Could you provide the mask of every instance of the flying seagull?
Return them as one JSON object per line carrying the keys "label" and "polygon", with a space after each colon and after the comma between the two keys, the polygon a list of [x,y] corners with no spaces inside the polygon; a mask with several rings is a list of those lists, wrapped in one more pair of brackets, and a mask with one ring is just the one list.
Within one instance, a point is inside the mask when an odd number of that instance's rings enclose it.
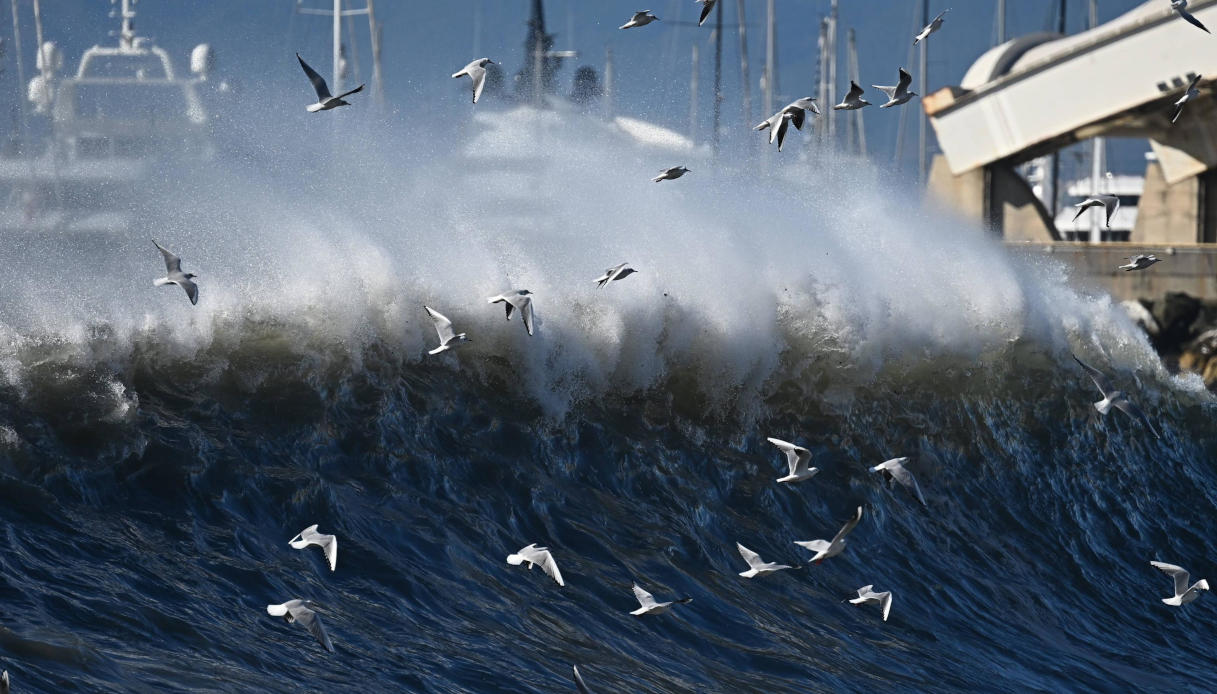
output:
{"label": "flying seagull", "polygon": [[850,90],[844,98],[841,103],[833,106],[833,110],[857,110],[865,107],[871,105],[870,102],[862,98],[864,91],[856,82],[851,80],[850,84],[851,86]]}
{"label": "flying seagull", "polygon": [[855,514],[830,541],[821,540],[801,541],[796,541],[795,544],[816,553],[809,561],[809,563],[819,564],[825,559],[840,555],[844,550],[846,545],[845,538],[856,526],[860,522],[862,515],[862,507],[858,506]]}
{"label": "flying seagull", "polygon": [[927,25],[920,32],[915,38],[913,44],[915,46],[923,40],[927,39],[931,35],[939,30],[942,26],[944,22],[944,17],[951,9],[947,9],[939,14]]}
{"label": "flying seagull", "polygon": [[642,10],[636,12],[630,20],[618,29],[626,29],[644,26],[654,21],[658,21],[659,18],[654,15],[650,10]]}
{"label": "flying seagull", "polygon": [[603,286],[612,281],[618,281],[637,271],[629,267],[627,263],[622,263],[614,267],[606,269],[603,275],[595,280],[598,288]]}
{"label": "flying seagull", "polygon": [[749,569],[738,574],[741,576],[750,579],[759,576],[763,576],[783,570],[796,568],[789,566],[763,561],[757,553],[745,547],[741,544],[737,542],[737,549],[740,554],[749,565]]}
{"label": "flying seagull", "polygon": [[1173,597],[1161,599],[1166,605],[1179,606],[1192,602],[1198,598],[1201,590],[1210,590],[1208,583],[1205,579],[1200,579],[1190,586],[1188,584],[1190,578],[1189,572],[1179,566],[1156,561],[1150,561],[1152,566],[1171,576],[1174,581],[1174,593]]}
{"label": "flying seagull", "polygon": [[801,130],[807,110],[820,115],[820,111],[813,97],[803,97],[789,104],[753,128],[758,131],[770,129],[770,145],[777,141],[779,152],[789,124],[793,124],[797,129]]}
{"label": "flying seagull", "polygon": [[8,673],[6,669],[0,676],[0,694],[9,694],[10,690],[10,681]]}
{"label": "flying seagull", "polygon": [[328,652],[334,652],[334,648],[317,613],[312,608],[317,606],[310,600],[293,599],[282,604],[267,606],[267,611],[270,616],[283,617],[288,624],[298,622],[309,630]]}
{"label": "flying seagull", "polygon": [[577,665],[572,665],[573,675],[574,682],[577,690],[580,694],[591,694],[590,690],[584,682],[578,669]]}
{"label": "flying seagull", "polygon": [[1111,219],[1119,208],[1120,204],[1118,196],[1114,195],[1094,195],[1073,206],[1079,210],[1073,219],[1074,222],[1088,209],[1101,206],[1105,208],[1106,212],[1106,226],[1110,229]]}
{"label": "flying seagull", "polygon": [[296,53],[299,63],[314,87],[319,102],[307,106],[307,111],[311,113],[332,109],[350,104],[344,98],[361,91],[365,85],[361,85],[336,97],[331,95],[326,81],[304,61],[298,53]]}
{"label": "flying seagull", "polygon": [[698,23],[700,27],[705,21],[716,4],[718,0],[695,0],[702,5],[702,7]]}
{"label": "flying seagull", "polygon": [[1089,375],[1104,397],[1101,401],[1094,403],[1094,407],[1103,415],[1108,414],[1113,406],[1122,410],[1131,417],[1141,421],[1158,439],[1160,436],[1144,413],[1133,403],[1126,396],[1123,392],[1115,389],[1110,381],[1103,373],[1081,361],[1075,354],[1074,359]]}
{"label": "flying seagull", "polygon": [[507,292],[487,299],[490,304],[505,303],[506,319],[510,321],[514,310],[518,309],[521,313],[526,330],[531,337],[534,333],[534,320],[531,295],[533,293],[526,289]]}
{"label": "flying seagull", "polygon": [[1174,103],[1174,107],[1171,118],[1171,123],[1175,123],[1183,111],[1184,105],[1194,99],[1199,97],[1200,93],[1196,87],[1202,76],[1197,74],[1189,84],[1183,95]]}
{"label": "flying seagull", "polygon": [[485,66],[494,62],[488,58],[480,58],[472,61],[459,71],[453,74],[451,78],[459,78],[465,76],[470,77],[472,85],[472,91],[473,95],[472,102],[476,104],[481,95],[485,85],[487,71]]}
{"label": "flying seagull", "polygon": [[858,589],[858,597],[849,600],[850,604],[858,605],[876,603],[881,605],[883,621],[886,622],[891,609],[892,597],[890,591],[877,592],[873,591],[873,585],[868,585]]}
{"label": "flying seagull", "polygon": [[539,547],[534,544],[530,544],[517,552],[509,555],[506,560],[509,565],[519,565],[527,562],[527,567],[530,571],[534,565],[539,565],[560,587],[565,585],[562,575],[552,555],[547,547]]}
{"label": "flying seagull", "polygon": [[788,475],[777,479],[778,483],[793,483],[802,482],[810,479],[818,473],[819,469],[815,467],[809,467],[811,452],[807,449],[782,440],[770,437],[766,439],[786,454],[789,470]]}
{"label": "flying seagull", "polygon": [[469,341],[465,333],[454,334],[451,321],[446,317],[428,306],[423,306],[426,312],[433,322],[439,337],[440,343],[438,347],[429,351],[428,355],[435,355],[453,348],[462,343]]}
{"label": "flying seagull", "polygon": [[911,84],[912,78],[910,74],[904,69],[900,67],[898,84],[894,87],[890,86],[871,85],[888,95],[889,100],[880,106],[880,108],[887,108],[907,103],[916,93],[908,89]]}
{"label": "flying seagull", "polygon": [[1211,33],[1203,24],[1190,13],[1186,9],[1188,3],[1187,0],[1171,0],[1171,9],[1175,11],[1181,18],[1207,33]]}
{"label": "flying seagull", "polygon": [[910,459],[903,457],[889,460],[870,468],[870,472],[882,472],[889,481],[894,480],[911,489],[923,506],[927,505],[923,495],[914,477],[903,465]]}
{"label": "flying seagull", "polygon": [[1135,255],[1127,258],[1130,262],[1124,265],[1118,266],[1118,269],[1122,269],[1126,271],[1143,270],[1148,268],[1154,264],[1162,260],[1151,254],[1149,255]]}
{"label": "flying seagull", "polygon": [[177,256],[153,240],[154,244],[163,256],[168,276],[154,280],[154,286],[163,286],[174,283],[184,289],[192,305],[197,305],[198,299],[198,288],[193,280],[198,276],[192,273],[182,273],[181,268],[181,259]]}
{"label": "flying seagull", "polygon": [[336,536],[317,532],[318,525],[314,524],[300,532],[296,537],[288,542],[291,547],[297,549],[304,549],[311,545],[316,545],[322,549],[332,571],[336,570],[338,546]]}
{"label": "flying seagull", "polygon": [[661,172],[657,177],[653,178],[653,182],[659,182],[665,180],[673,180],[681,177],[687,173],[692,171],[682,165],[669,168]]}
{"label": "flying seagull", "polygon": [[661,602],[656,602],[652,594],[643,589],[634,583],[633,588],[635,596],[640,603],[640,607],[630,612],[631,615],[640,616],[651,614],[660,614],[669,610],[672,605],[677,604],[685,604],[692,601],[692,597],[685,597],[675,601]]}

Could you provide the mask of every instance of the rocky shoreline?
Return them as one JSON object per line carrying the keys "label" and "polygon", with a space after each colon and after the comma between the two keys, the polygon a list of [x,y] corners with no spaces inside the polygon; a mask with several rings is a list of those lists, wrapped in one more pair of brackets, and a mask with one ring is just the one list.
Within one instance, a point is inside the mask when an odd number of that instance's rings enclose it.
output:
{"label": "rocky shoreline", "polygon": [[1123,307],[1133,321],[1143,329],[1169,369],[1199,373],[1210,390],[1217,390],[1217,301],[1205,301],[1181,292],[1169,292],[1160,300],[1143,299],[1122,302]]}

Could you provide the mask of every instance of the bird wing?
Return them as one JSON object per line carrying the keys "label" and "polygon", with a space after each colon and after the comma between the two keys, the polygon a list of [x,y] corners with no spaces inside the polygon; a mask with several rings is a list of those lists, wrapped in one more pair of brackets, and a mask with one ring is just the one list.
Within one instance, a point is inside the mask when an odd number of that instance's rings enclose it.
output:
{"label": "bird wing", "polygon": [[897,93],[903,93],[907,92],[908,88],[911,84],[912,78],[911,74],[901,67],[899,73],[899,80],[896,89]]}
{"label": "bird wing", "polygon": [[756,567],[763,566],[765,563],[757,553],[745,547],[741,544],[737,542],[737,549],[740,554],[751,567]]}
{"label": "bird wing", "polygon": [[794,544],[805,548],[814,552],[825,552],[830,548],[831,544],[829,541],[818,539],[817,540],[805,541],[795,541]]}
{"label": "bird wing", "polygon": [[297,622],[306,627],[324,648],[330,652],[334,652],[334,648],[322,623],[319,615],[315,612],[307,607],[301,605],[290,610],[292,615]]}
{"label": "bird wing", "polygon": [[1110,229],[1111,219],[1118,210],[1120,206],[1119,196],[1108,196],[1103,199],[1103,204],[1106,211],[1106,226]]}
{"label": "bird wing", "polygon": [[467,69],[467,73],[472,78],[473,98],[473,103],[476,104],[481,95],[485,85],[487,70],[483,67],[475,65]]}
{"label": "bird wing", "polygon": [[584,682],[576,665],[573,665],[572,667],[575,686],[580,694],[592,694]]}
{"label": "bird wing", "polygon": [[1211,33],[1202,22],[1196,18],[1190,13],[1185,10],[1181,9],[1177,11],[1181,17],[1188,22],[1207,33]]}
{"label": "bird wing", "polygon": [[850,84],[851,86],[850,90],[846,96],[845,101],[850,102],[860,98],[864,93],[864,89],[854,81],[851,80]]}
{"label": "bird wing", "polygon": [[633,590],[636,598],[639,602],[641,607],[646,608],[652,607],[656,604],[652,594],[638,586],[637,584],[633,584]]}
{"label": "bird wing", "polygon": [[534,320],[532,302],[530,298],[525,297],[524,302],[520,308],[522,316],[527,332],[531,337],[534,333]]}
{"label": "bird wing", "polygon": [[857,590],[858,597],[861,599],[869,598],[873,588],[873,585],[867,585],[862,587]]}
{"label": "bird wing", "polygon": [[424,305],[424,309],[432,320],[439,337],[441,344],[445,344],[454,337],[454,333],[451,321],[442,314]]}
{"label": "bird wing", "polygon": [[831,543],[835,544],[845,538],[856,526],[860,522],[862,515],[862,507],[858,506],[855,515],[844,525],[834,537]]}
{"label": "bird wing", "polygon": [[800,131],[805,120],[806,113],[801,107],[790,111],[790,123],[794,125]]}
{"label": "bird wing", "polygon": [[342,99],[353,94],[358,93],[362,91],[365,85],[362,84],[357,87],[341,94],[336,97],[338,99]]}
{"label": "bird wing", "polygon": [[951,9],[947,9],[940,13],[934,18],[933,22],[940,22],[943,18],[950,10]]}
{"label": "bird wing", "polygon": [[787,114],[781,120],[778,126],[773,131],[771,135],[771,143],[776,136],[777,144],[779,153],[781,151],[792,117]]}
{"label": "bird wing", "polygon": [[701,26],[707,18],[718,0],[700,0],[703,4],[703,5],[698,22],[698,26]]}
{"label": "bird wing", "polygon": [[1134,403],[1125,397],[1117,400],[1113,404],[1131,417],[1138,420],[1147,427],[1156,438],[1161,438],[1159,434],[1141,409]]}
{"label": "bird wing", "polygon": [[1076,355],[1073,355],[1075,360],[1089,374],[1093,381],[1104,396],[1104,397],[1114,389],[1109,379],[1103,373],[1081,361]]}
{"label": "bird wing", "polygon": [[332,535],[324,535],[325,541],[321,545],[332,572],[336,570],[338,547],[338,542],[336,536]]}
{"label": "bird wing", "polygon": [[558,585],[563,586],[565,585],[562,575],[551,553],[547,550],[542,550],[537,557],[540,561],[536,561],[541,567]]}
{"label": "bird wing", "polygon": [[198,299],[198,288],[195,282],[188,279],[182,279],[175,282],[184,289],[192,305],[197,305]]}
{"label": "bird wing", "polygon": [[181,272],[180,266],[181,262],[180,258],[153,240],[154,244],[161,253],[164,259],[168,273]]}
{"label": "bird wing", "polygon": [[1198,82],[1202,79],[1202,75],[1196,75],[1189,84],[1187,89],[1185,93],[1189,92],[1197,86]]}
{"label": "bird wing", "polygon": [[903,485],[911,489],[923,505],[927,505],[923,495],[913,475],[901,464],[897,463],[886,468],[887,472],[894,478]]}
{"label": "bird wing", "polygon": [[889,590],[881,593],[882,597],[881,600],[882,616],[884,621],[887,621],[892,602],[892,595]]}
{"label": "bird wing", "polygon": [[1186,592],[1190,578],[1188,571],[1179,566],[1167,563],[1155,561],[1150,561],[1152,566],[1169,575],[1173,578],[1175,595],[1178,596]]}
{"label": "bird wing", "polygon": [[301,57],[298,53],[296,55],[301,66],[314,88],[319,101],[324,101],[329,98],[331,98],[331,94],[327,85],[323,77],[310,67]]}
{"label": "bird wing", "polygon": [[768,441],[783,451],[786,455],[790,474],[792,475],[801,470],[806,470],[811,458],[810,450],[776,438],[767,438]]}
{"label": "bird wing", "polygon": [[888,96],[889,100],[894,98],[897,89],[898,88],[894,86],[890,86],[872,85],[872,87],[878,89],[884,93]]}

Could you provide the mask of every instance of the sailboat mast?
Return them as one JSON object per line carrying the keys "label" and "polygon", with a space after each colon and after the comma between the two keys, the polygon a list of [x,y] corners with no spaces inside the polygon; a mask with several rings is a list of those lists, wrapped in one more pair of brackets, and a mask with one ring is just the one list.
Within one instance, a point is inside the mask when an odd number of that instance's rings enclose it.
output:
{"label": "sailboat mast", "polygon": [[333,71],[331,83],[332,94],[339,94],[343,91],[342,84],[341,49],[341,32],[342,0],[333,0],[332,45],[332,67]]}

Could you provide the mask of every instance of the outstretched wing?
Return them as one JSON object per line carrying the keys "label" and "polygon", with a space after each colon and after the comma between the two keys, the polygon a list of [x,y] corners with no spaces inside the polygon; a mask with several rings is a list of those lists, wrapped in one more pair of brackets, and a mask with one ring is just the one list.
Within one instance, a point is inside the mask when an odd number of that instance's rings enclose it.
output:
{"label": "outstretched wing", "polygon": [[770,437],[766,439],[786,454],[789,470],[789,474],[793,475],[801,467],[805,469],[810,461],[811,455],[810,450],[782,440]]}
{"label": "outstretched wing", "polygon": [[520,310],[528,335],[532,336],[534,333],[534,317],[532,303],[531,299],[527,299]]}
{"label": "outstretched wing", "polygon": [[562,575],[552,555],[548,550],[543,550],[538,558],[540,567],[559,585],[564,586],[565,584]]}
{"label": "outstretched wing", "polygon": [[1103,202],[1106,212],[1106,224],[1107,228],[1110,228],[1112,218],[1118,210],[1120,206],[1119,196],[1111,196],[1104,198]]}
{"label": "outstretched wing", "polygon": [[1176,597],[1186,592],[1190,578],[1188,571],[1179,566],[1167,563],[1155,561],[1150,561],[1152,566],[1169,575],[1174,579],[1174,590]]}
{"label": "outstretched wing", "polygon": [[897,87],[896,86],[897,91],[902,93],[906,91],[911,84],[912,78],[911,74],[901,67],[899,70],[899,79]]}
{"label": "outstretched wing", "polygon": [[892,602],[892,595],[889,591],[882,593],[881,604],[883,621],[887,621],[889,615]]}
{"label": "outstretched wing", "polygon": [[1114,389],[1110,381],[1103,373],[1083,362],[1075,355],[1073,356],[1075,360],[1090,376],[1092,380],[1104,396]]}
{"label": "outstretched wing", "polygon": [[862,516],[862,507],[858,506],[855,515],[848,521],[846,523],[834,537],[832,543],[834,544],[841,540],[851,532],[857,525],[860,521]]}
{"label": "outstretched wing", "polygon": [[358,93],[362,91],[365,85],[362,84],[357,87],[353,89],[338,95],[337,99],[342,99],[353,94]]}
{"label": "outstretched wing", "polygon": [[1188,22],[1207,33],[1211,33],[1202,22],[1196,18],[1190,13],[1185,10],[1180,9],[1178,12],[1181,17]]}
{"label": "outstretched wing", "polygon": [[573,677],[576,688],[580,694],[592,694],[584,682],[576,664],[572,666],[573,673]]}
{"label": "outstretched wing", "polygon": [[175,282],[184,289],[192,305],[197,305],[199,294],[197,284],[188,279],[182,279]]}
{"label": "outstretched wing", "polygon": [[856,82],[851,80],[850,84],[851,88],[846,97],[845,101],[853,101],[860,98],[864,93],[864,89],[859,86]]}
{"label": "outstretched wing", "polygon": [[913,491],[922,505],[927,505],[923,495],[913,475],[901,463],[892,465],[886,469],[889,474],[900,483]]}
{"label": "outstretched wing", "polygon": [[319,101],[324,101],[332,96],[325,80],[302,59],[298,52],[296,55],[301,66],[314,88]]}
{"label": "outstretched wing", "polygon": [[1134,403],[1130,401],[1125,397],[1119,399],[1113,403],[1116,407],[1122,410],[1131,417],[1138,420],[1147,427],[1156,438],[1161,438],[1159,434],[1142,410]]}
{"label": "outstretched wing", "polygon": [[705,21],[716,4],[717,0],[702,0],[703,5],[697,26],[701,26]]}
{"label": "outstretched wing", "polygon": [[888,96],[889,100],[894,98],[897,89],[898,88],[894,86],[890,86],[872,85],[872,87],[877,89],[883,92]]}
{"label": "outstretched wing", "polygon": [[427,306],[423,307],[433,322],[437,331],[441,344],[445,344],[454,337],[454,333],[451,321],[443,315]]}
{"label": "outstretched wing", "polygon": [[757,553],[745,547],[741,544],[737,542],[737,549],[739,553],[751,567],[755,567],[763,565],[765,563]]}
{"label": "outstretched wing", "polygon": [[330,652],[334,652],[334,648],[318,615],[312,610],[305,607],[300,607],[292,610],[292,615],[298,623],[306,627],[325,649]]}
{"label": "outstretched wing", "polygon": [[633,584],[633,591],[636,598],[639,602],[641,607],[650,607],[654,605],[655,601],[652,594],[638,586],[637,584]]}
{"label": "outstretched wing", "polygon": [[467,74],[472,78],[473,99],[473,103],[477,103],[483,91],[485,85],[487,70],[483,67],[475,65],[467,69]]}
{"label": "outstretched wing", "polygon": [[153,240],[154,244],[161,253],[163,257],[168,273],[171,274],[177,272],[181,272],[181,259],[155,241]]}

